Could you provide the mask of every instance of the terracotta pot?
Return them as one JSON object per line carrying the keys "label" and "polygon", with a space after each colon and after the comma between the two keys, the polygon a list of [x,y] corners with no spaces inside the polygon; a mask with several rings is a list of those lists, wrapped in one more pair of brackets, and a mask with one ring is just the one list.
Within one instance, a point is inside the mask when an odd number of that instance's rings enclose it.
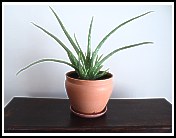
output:
{"label": "terracotta pot", "polygon": [[66,77],[65,86],[67,93],[71,106],[76,112],[84,114],[96,114],[100,113],[105,109],[112,92],[113,87],[112,80],[113,76],[109,73],[107,74],[105,79],[97,80],[82,80],[75,77],[76,75],[75,71],[71,71],[71,72],[66,73]]}

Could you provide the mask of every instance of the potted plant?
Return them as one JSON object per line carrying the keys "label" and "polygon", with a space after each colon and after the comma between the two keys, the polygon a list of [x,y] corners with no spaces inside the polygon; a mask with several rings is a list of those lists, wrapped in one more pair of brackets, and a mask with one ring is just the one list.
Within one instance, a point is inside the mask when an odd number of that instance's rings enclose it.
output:
{"label": "potted plant", "polygon": [[36,64],[48,61],[62,63],[72,67],[74,70],[66,73],[65,87],[70,103],[70,110],[77,115],[83,117],[89,117],[87,118],[97,117],[102,115],[106,112],[107,108],[106,106],[111,95],[113,87],[113,75],[106,70],[102,71],[103,63],[113,55],[120,51],[125,49],[134,47],[147,44],[151,44],[154,42],[143,42],[122,47],[115,50],[105,56],[101,55],[97,55],[104,42],[117,30],[126,24],[130,22],[148,14],[153,11],[150,11],[130,19],[124,22],[116,27],[105,36],[94,50],[91,49],[91,33],[93,20],[93,16],[89,28],[88,37],[87,52],[84,54],[76,38],[74,33],[74,39],[70,36],[59,17],[54,10],[50,7],[52,12],[56,18],[64,33],[73,47],[77,55],[74,55],[70,49],[58,38],[43,28],[33,22],[32,24],[44,32],[58,42],[61,47],[65,50],[69,58],[70,62],[58,59],[49,59],[44,58],[34,62],[23,68],[17,72],[17,75],[23,71]]}

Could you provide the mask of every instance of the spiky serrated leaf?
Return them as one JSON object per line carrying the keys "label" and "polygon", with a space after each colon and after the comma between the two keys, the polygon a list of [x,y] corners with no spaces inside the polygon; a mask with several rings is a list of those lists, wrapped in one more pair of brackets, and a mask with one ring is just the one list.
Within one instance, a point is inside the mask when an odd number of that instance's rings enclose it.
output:
{"label": "spiky serrated leaf", "polygon": [[41,59],[39,60],[34,62],[23,68],[16,73],[16,75],[17,75],[23,71],[27,69],[36,64],[37,64],[48,61],[51,62],[56,62],[63,63],[72,67],[73,68],[74,68],[76,67],[71,64],[65,61],[57,59]]}
{"label": "spiky serrated leaf", "polygon": [[128,23],[143,16],[148,14],[154,11],[150,11],[145,13],[130,19],[126,21],[119,25],[115,28],[102,39],[94,51],[91,59],[92,61],[90,62],[93,62],[94,61],[99,50],[103,44],[107,39],[107,37],[108,39],[110,35],[111,36],[115,31],[116,33],[116,30]]}
{"label": "spiky serrated leaf", "polygon": [[79,54],[79,50],[75,43],[67,31],[62,22],[54,10],[49,6],[51,10],[55,16],[61,27],[66,36],[73,47],[77,54]]}
{"label": "spiky serrated leaf", "polygon": [[76,58],[68,48],[55,36],[43,28],[36,24],[31,22],[33,25],[40,29],[55,40],[62,46],[67,53],[68,56],[71,62],[74,66],[77,66],[78,62]]}
{"label": "spiky serrated leaf", "polygon": [[70,66],[75,69],[76,73],[79,75],[79,79],[85,79],[90,80],[99,79],[106,74],[108,69],[104,71],[100,71],[103,66],[102,64],[110,57],[119,51],[129,48],[141,45],[153,43],[151,42],[144,42],[127,46],[120,48],[117,49],[113,51],[107,55],[103,58],[103,53],[100,57],[98,54],[97,56],[98,52],[105,41],[118,29],[128,23],[134,20],[150,13],[154,11],[150,11],[130,19],[125,22],[124,22],[116,27],[105,36],[100,42],[93,52],[92,54],[91,49],[91,35],[93,20],[93,16],[89,27],[88,40],[87,49],[87,53],[84,55],[82,50],[76,38],[75,34],[74,33],[75,42],[72,38],[64,26],[62,22],[54,10],[50,7],[50,8],[52,12],[55,16],[61,27],[64,33],[76,52],[77,56],[74,56],[71,50],[70,50],[55,36],[43,28],[33,23],[31,23],[43,31],[58,42],[67,53],[68,56],[71,62],[71,63],[66,62],[66,61],[55,59],[42,59],[32,63],[27,66],[23,68],[19,71],[18,70],[17,75],[23,71],[34,65],[42,62],[49,61],[57,62],[66,64]]}
{"label": "spiky serrated leaf", "polygon": [[122,50],[134,47],[146,44],[153,44],[153,42],[143,42],[141,43],[135,44],[127,46],[122,47],[115,50],[110,53],[101,60],[98,64],[99,65],[101,65],[103,62],[116,53]]}
{"label": "spiky serrated leaf", "polygon": [[110,69],[107,69],[107,70],[99,72],[100,73],[96,75],[95,78],[96,79],[100,78],[108,73],[107,71]]}
{"label": "spiky serrated leaf", "polygon": [[75,34],[74,33],[74,37],[77,45],[79,49],[80,54],[81,58],[80,56],[82,62],[85,63],[86,62],[85,55],[84,55],[82,50],[78,42]]}
{"label": "spiky serrated leaf", "polygon": [[97,59],[98,63],[103,56],[103,53],[98,59],[98,61]]}
{"label": "spiky serrated leaf", "polygon": [[86,60],[88,64],[89,63],[91,54],[91,33],[92,29],[93,17],[92,18],[89,29],[88,38],[87,52]]}

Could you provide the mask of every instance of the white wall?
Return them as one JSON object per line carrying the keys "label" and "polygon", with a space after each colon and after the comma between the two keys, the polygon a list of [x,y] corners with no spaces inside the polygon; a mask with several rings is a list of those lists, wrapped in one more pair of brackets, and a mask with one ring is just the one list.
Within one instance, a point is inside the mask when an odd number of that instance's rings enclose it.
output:
{"label": "white wall", "polygon": [[92,49],[96,46],[106,34],[119,24],[131,18],[146,12],[149,11],[155,11],[155,12],[138,19],[128,24],[121,28],[108,39],[104,44],[100,52],[106,54],[115,49],[127,45],[147,41],[151,41],[155,43],[122,51],[118,53],[105,62],[104,69],[110,68],[110,72],[114,74],[114,88],[112,98],[137,98],[160,97],[164,97],[172,103],[172,13],[172,5],[118,5],[114,4],[110,5],[58,5],[59,3],[55,4],[41,5],[34,5],[4,5],[4,38],[4,102],[5,105],[14,96],[50,97],[61,98],[67,98],[64,85],[65,75],[66,72],[72,70],[72,68],[63,64],[51,63],[48,62],[37,65],[23,72],[18,76],[15,75],[21,68],[36,60],[43,58],[55,58],[68,60],[66,53],[55,41],[29,22],[33,22],[45,28],[52,33],[56,35],[70,48],[72,48],[65,36],[51,11],[48,6],[50,5],[56,12],[64,23],[65,26],[71,35],[76,34],[80,44],[84,50],[86,50],[88,29],[92,15],[94,19],[92,34]]}

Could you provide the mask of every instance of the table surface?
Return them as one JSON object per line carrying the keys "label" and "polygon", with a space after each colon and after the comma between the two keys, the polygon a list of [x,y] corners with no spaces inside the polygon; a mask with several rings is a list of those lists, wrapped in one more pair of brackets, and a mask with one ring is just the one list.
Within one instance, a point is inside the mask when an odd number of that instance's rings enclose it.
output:
{"label": "table surface", "polygon": [[96,118],[82,118],[75,115],[71,112],[69,108],[70,104],[68,99],[63,99],[41,98],[14,97],[6,106],[4,109],[4,133],[17,132],[53,132],[63,132],[61,133],[70,132],[94,132],[109,133],[113,132],[130,133],[136,132],[135,133],[141,132],[150,133],[166,132],[171,133],[172,131],[172,104],[163,98],[149,99],[110,99],[107,105],[107,112],[103,116]]}

